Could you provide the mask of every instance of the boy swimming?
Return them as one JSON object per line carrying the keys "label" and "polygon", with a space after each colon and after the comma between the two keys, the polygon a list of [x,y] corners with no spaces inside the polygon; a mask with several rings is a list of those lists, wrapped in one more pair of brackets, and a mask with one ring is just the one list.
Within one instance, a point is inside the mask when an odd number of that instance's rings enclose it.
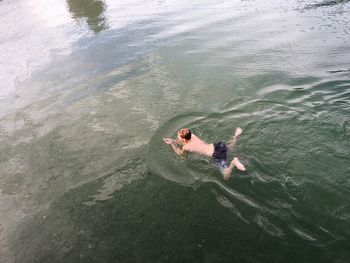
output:
{"label": "boy swimming", "polygon": [[[227,162],[227,150],[231,150],[236,142],[238,136],[242,133],[242,129],[238,127],[231,141],[226,144],[224,142],[212,143],[209,144],[202,140],[190,131],[189,129],[185,128],[179,129],[177,135],[177,139],[175,140],[171,138],[163,138],[163,140],[166,144],[171,145],[173,149],[176,154],[181,155],[187,152],[191,152],[196,154],[214,158],[214,159],[219,166],[220,170],[224,177],[224,180],[228,180],[231,174],[234,167],[242,171],[246,170],[245,166],[241,163],[237,157],[233,158],[233,159],[228,167]],[[178,147],[179,143],[182,147]]]}

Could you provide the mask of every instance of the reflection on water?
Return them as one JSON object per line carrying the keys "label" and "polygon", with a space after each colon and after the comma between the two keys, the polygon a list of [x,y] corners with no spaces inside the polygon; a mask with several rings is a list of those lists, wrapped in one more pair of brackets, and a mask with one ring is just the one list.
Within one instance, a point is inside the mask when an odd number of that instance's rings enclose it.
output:
{"label": "reflection on water", "polygon": [[340,4],[349,2],[349,0],[335,0],[333,1],[323,1],[319,3],[315,3],[313,4],[307,5],[306,9],[316,8],[323,7],[332,6]]}
{"label": "reflection on water", "polygon": [[89,28],[94,32],[97,33],[104,30],[108,28],[107,22],[106,18],[103,13],[104,13],[106,8],[106,4],[102,1],[98,0],[67,0],[68,8],[74,19],[78,19],[77,20],[85,18]]}

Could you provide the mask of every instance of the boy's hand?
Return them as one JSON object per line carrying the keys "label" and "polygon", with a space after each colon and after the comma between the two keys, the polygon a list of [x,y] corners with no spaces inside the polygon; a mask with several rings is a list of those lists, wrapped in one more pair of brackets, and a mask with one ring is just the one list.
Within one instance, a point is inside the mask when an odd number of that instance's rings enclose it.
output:
{"label": "boy's hand", "polygon": [[166,144],[170,144],[169,145],[174,143],[174,140],[171,138],[163,138],[163,140]]}

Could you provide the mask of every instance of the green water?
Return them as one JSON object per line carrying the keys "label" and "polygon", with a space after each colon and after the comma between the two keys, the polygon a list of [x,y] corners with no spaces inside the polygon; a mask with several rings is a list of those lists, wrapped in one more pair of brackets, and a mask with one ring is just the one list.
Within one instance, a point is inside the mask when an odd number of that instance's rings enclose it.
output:
{"label": "green water", "polygon": [[[349,1],[190,1],[153,1],[131,0],[121,4],[114,1],[2,0],[0,7],[0,262],[276,262],[349,262],[350,254],[350,33]],[[228,140],[237,126],[244,130],[229,158],[237,155],[247,168],[246,172],[233,171],[231,179],[226,183],[211,160],[197,156],[177,157],[160,138],[175,136],[177,128],[188,127],[208,142]]]}

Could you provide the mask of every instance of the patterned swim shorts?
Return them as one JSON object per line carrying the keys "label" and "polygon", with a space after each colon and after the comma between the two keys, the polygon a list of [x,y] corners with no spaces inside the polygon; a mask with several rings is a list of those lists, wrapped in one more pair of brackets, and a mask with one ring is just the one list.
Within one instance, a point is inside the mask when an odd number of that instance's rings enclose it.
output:
{"label": "patterned swim shorts", "polygon": [[226,144],[222,142],[219,142],[214,144],[214,152],[212,156],[215,160],[219,167],[221,172],[223,172],[226,168],[227,170],[227,148]]}

